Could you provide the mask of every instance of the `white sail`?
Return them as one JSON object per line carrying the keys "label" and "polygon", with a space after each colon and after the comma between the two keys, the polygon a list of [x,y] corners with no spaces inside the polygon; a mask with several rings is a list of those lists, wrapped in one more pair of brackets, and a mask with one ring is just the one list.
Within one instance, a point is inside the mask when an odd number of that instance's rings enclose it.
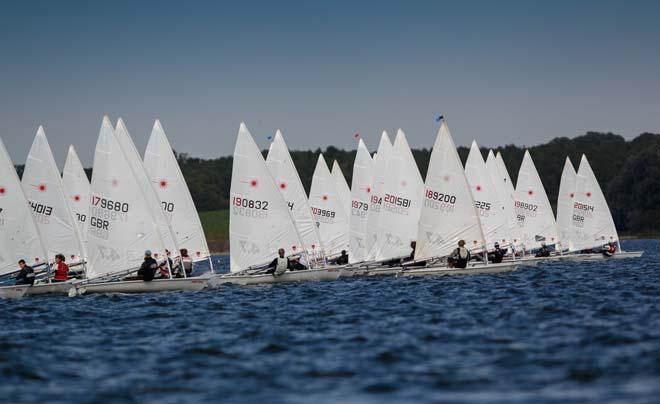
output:
{"label": "white sail", "polygon": [[425,185],[422,211],[419,222],[419,230],[414,260],[425,260],[433,258],[448,256],[456,248],[459,241],[464,239],[467,248],[473,251],[483,250],[485,241],[478,214],[462,164],[446,122],[443,119],[434,144],[429,163]]}
{"label": "white sail", "polygon": [[26,161],[22,179],[23,188],[32,210],[49,258],[54,259],[55,254],[63,254],[69,261],[80,261],[85,257],[85,253],[77,222],[69,206],[68,199],[65,193],[60,173],[52,153],[47,139],[42,127],[40,126],[35,137]]}
{"label": "white sail", "polygon": [[48,257],[32,214],[32,210],[29,205],[13,163],[1,139],[0,140],[0,275],[11,273],[19,270],[18,261],[23,258],[28,265],[35,265],[47,262]]}
{"label": "white sail", "polygon": [[297,170],[291,157],[287,146],[280,131],[278,130],[270,147],[266,162],[268,168],[288,205],[301,238],[305,249],[314,256],[319,256],[323,254],[323,247],[315,220],[312,215],[307,196]]}
{"label": "white sail", "polygon": [[476,141],[472,141],[471,148],[466,162],[465,169],[466,177],[470,186],[477,210],[480,216],[480,220],[488,249],[494,249],[494,243],[498,243],[503,247],[509,244],[510,240],[508,230],[506,212],[497,190],[494,182],[489,172]]}
{"label": "white sail", "polygon": [[557,202],[557,211],[556,218],[559,240],[561,244],[561,249],[569,249],[572,232],[573,203],[576,189],[577,174],[569,158],[566,158],[562,173]]}
{"label": "white sail", "polygon": [[382,261],[407,256],[412,252],[411,244],[417,237],[424,185],[422,178],[403,131],[399,129],[390,155],[388,159],[385,180],[382,195],[382,202],[378,226],[378,234],[375,249],[375,260]]}
{"label": "white sail", "polygon": [[152,207],[154,211],[153,215],[166,248],[170,252],[172,257],[179,256],[179,249],[174,232],[162,208],[160,200],[156,192],[155,188],[146,171],[141,157],[122,119],[119,117],[115,130],[115,136],[121,147],[128,162],[129,166],[132,170],[135,177],[141,186],[147,201]]}
{"label": "white sail", "polygon": [[570,246],[570,251],[576,251],[598,247],[610,242],[618,242],[618,234],[610,211],[607,202],[590,165],[585,155],[582,156],[577,175],[575,196],[573,201],[572,220],[571,224],[573,228]]}
{"label": "white sail", "polygon": [[336,182],[336,186],[341,200],[342,207],[346,213],[347,216],[350,216],[351,210],[351,190],[349,187],[341,169],[337,161],[334,159],[332,168],[331,173],[334,178]]}
{"label": "white sail", "polygon": [[158,197],[164,213],[174,233],[178,247],[182,249],[187,249],[193,260],[198,261],[208,258],[210,254],[206,239],[197,210],[195,206],[186,182],[164,130],[159,120],[156,119],[146,149],[144,159],[144,166]]}
{"label": "white sail", "polygon": [[382,194],[384,187],[388,159],[392,151],[392,145],[390,140],[386,131],[383,131],[380,140],[377,152],[373,157],[374,165],[372,184],[372,190],[367,221],[367,225],[366,248],[368,252],[367,260],[374,260],[376,252],[376,242],[378,235],[378,225],[382,203]]}
{"label": "white sail", "polygon": [[269,171],[261,153],[244,123],[241,123],[234,152],[230,196],[230,248],[231,272],[238,272],[268,263],[277,256],[278,248],[284,248],[287,256],[302,250],[302,243],[297,232],[287,204]]}
{"label": "white sail", "polygon": [[543,243],[550,245],[557,243],[557,229],[553,212],[541,180],[531,157],[530,153],[526,149],[518,176],[516,187],[516,192],[515,209],[522,235],[524,248],[528,250],[540,247]]}
{"label": "white sail", "polygon": [[515,190],[511,184],[509,176],[500,154],[498,152],[499,160],[490,149],[488,155],[486,162],[486,167],[497,192],[505,217],[508,230],[509,244],[514,246],[520,244],[520,232],[514,207],[515,199]]}
{"label": "white sail", "polygon": [[149,190],[136,177],[129,161],[122,149],[108,118],[104,116],[95,150],[91,186],[87,246],[88,257],[87,276],[93,278],[112,273],[138,268],[143,260],[145,250],[151,250],[153,254],[164,256],[166,246],[161,237],[155,215],[163,212],[149,200],[146,194]]}
{"label": "white sail", "polygon": [[366,242],[367,232],[367,225],[370,201],[372,193],[372,186],[374,163],[364,142],[360,138],[353,167],[352,183],[351,190],[351,212],[349,220],[349,231],[350,235],[349,246],[349,262],[354,263],[366,260],[368,254]]}
{"label": "white sail", "polygon": [[90,183],[73,145],[70,144],[62,176],[62,181],[70,209],[75,216],[77,223],[80,235],[83,241],[83,247],[86,247],[87,231],[86,227],[89,214],[90,188]]}
{"label": "white sail", "polygon": [[348,228],[348,218],[342,206],[342,201],[336,186],[336,182],[329,170],[322,154],[319,154],[316,167],[313,176],[309,198],[309,202],[313,216],[318,227],[320,236],[324,246],[326,255],[331,256],[339,254],[343,250],[348,250],[349,243]]}

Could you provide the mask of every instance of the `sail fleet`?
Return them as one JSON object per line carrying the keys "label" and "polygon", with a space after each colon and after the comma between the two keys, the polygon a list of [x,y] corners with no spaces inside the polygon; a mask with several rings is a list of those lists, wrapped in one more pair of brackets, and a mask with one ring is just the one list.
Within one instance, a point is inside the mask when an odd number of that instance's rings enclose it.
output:
{"label": "sail fleet", "polygon": [[[383,131],[375,154],[371,155],[364,141],[359,138],[350,188],[337,161],[329,167],[323,155],[319,154],[308,196],[281,132],[277,130],[265,159],[244,123],[240,124],[234,153],[230,197],[230,274],[214,274],[201,222],[184,178],[161,123],[156,120],[142,159],[121,117],[115,126],[104,116],[95,149],[91,183],[72,145],[61,176],[42,126],[37,132],[20,181],[4,145],[0,142],[0,277],[17,271],[16,262],[22,258],[39,271],[41,280],[31,286],[0,286],[0,297],[19,297],[25,294],[67,293],[71,296],[97,292],[138,292],[199,289],[229,283],[247,284],[311,280],[332,280],[342,276],[392,274],[411,275],[506,272],[522,264],[555,259],[598,259],[603,245],[617,245],[615,258],[641,256],[641,252],[623,253],[607,202],[586,157],[582,156],[577,172],[567,157],[558,194],[556,219],[530,152],[525,152],[515,188],[500,153],[489,151],[485,161],[476,141],[471,146],[465,168],[462,164],[445,119],[441,120],[424,181],[403,130],[399,129],[393,141]],[[133,278],[147,249],[164,265],[169,276],[149,282]],[[194,276],[173,277],[172,262],[182,262],[181,251],[189,251],[193,262],[209,260],[212,272]],[[50,282],[50,259],[62,253],[79,276],[64,283]],[[282,248],[288,257],[303,263],[306,269],[273,276],[264,270]],[[481,259],[463,269],[451,268],[446,259],[463,239],[469,252]],[[497,247],[509,251],[503,263],[489,263],[487,255]],[[552,247],[551,257],[533,258],[536,249]],[[348,263],[336,260],[348,253]]]}

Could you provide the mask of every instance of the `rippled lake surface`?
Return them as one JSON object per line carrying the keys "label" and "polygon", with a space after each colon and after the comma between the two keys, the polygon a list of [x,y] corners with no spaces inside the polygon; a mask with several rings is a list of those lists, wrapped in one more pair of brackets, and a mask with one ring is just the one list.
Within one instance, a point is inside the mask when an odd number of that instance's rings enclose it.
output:
{"label": "rippled lake surface", "polygon": [[660,241],[625,241],[623,249],[647,251],[643,259],[585,263],[552,263],[524,268],[510,274],[452,277],[343,279],[338,281],[250,287],[229,286],[210,291],[145,295],[95,295],[79,297],[34,297],[16,301],[0,301],[0,400],[4,402],[258,402],[262,403],[391,402],[604,402],[660,402]]}

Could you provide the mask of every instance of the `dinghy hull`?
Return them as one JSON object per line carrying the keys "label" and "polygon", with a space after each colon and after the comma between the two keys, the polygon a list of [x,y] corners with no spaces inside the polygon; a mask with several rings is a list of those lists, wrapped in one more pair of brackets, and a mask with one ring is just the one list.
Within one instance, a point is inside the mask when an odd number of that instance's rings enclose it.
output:
{"label": "dinghy hull", "polygon": [[502,273],[515,271],[518,268],[519,264],[515,263],[502,263],[498,264],[477,265],[463,269],[457,268],[451,268],[444,266],[413,269],[409,269],[401,272],[396,276],[432,276],[463,275],[492,274]]}
{"label": "dinghy hull", "polygon": [[569,260],[584,261],[616,260],[621,259],[638,258],[642,257],[645,251],[624,251],[616,253],[612,256],[608,257],[600,253],[580,254],[573,254],[564,256]]}
{"label": "dinghy hull", "polygon": [[290,271],[278,276],[274,276],[270,274],[245,275],[239,274],[215,275],[209,279],[209,287],[217,287],[223,284],[250,285],[259,284],[267,284],[293,282],[312,281],[333,281],[342,276],[352,276],[352,271],[345,268],[326,268],[324,269],[315,269],[296,271]]}
{"label": "dinghy hull", "polygon": [[97,293],[149,293],[160,292],[183,291],[198,291],[206,288],[208,285],[209,278],[182,278],[180,279],[169,279],[155,280],[148,282],[139,280],[129,281],[122,281],[104,282],[73,285],[69,291],[69,296]]}
{"label": "dinghy hull", "polygon": [[73,285],[73,282],[63,282],[59,283],[48,283],[36,284],[27,289],[26,295],[31,296],[35,295],[52,294],[66,294]]}
{"label": "dinghy hull", "polygon": [[0,287],[0,299],[19,299],[23,297],[26,293],[30,286],[26,285],[21,285],[19,286],[10,286]]}

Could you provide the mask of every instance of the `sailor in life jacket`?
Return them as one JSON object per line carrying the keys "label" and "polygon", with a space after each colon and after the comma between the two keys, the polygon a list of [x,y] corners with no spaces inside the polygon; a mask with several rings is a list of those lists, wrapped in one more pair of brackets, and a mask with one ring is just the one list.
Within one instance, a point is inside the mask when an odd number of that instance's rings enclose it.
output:
{"label": "sailor in life jacket", "polygon": [[285,255],[285,251],[282,247],[278,251],[278,255],[268,266],[269,269],[265,272],[268,274],[273,274],[274,276],[278,276],[286,272],[290,268],[290,264],[289,260]]}
{"label": "sailor in life jacket", "polygon": [[180,256],[175,259],[172,269],[173,274],[177,278],[189,277],[193,270],[193,262],[192,258],[188,254],[188,250],[184,248],[180,250]]}
{"label": "sailor in life jacket", "polygon": [[603,245],[602,249],[602,253],[605,257],[609,257],[613,256],[616,252],[616,243],[612,242],[608,242],[610,243]]}
{"label": "sailor in life jacket", "polygon": [[50,282],[64,282],[68,280],[68,276],[69,268],[65,262],[65,258],[63,254],[57,254],[55,257],[55,269],[56,271],[54,276]]}
{"label": "sailor in life jacket", "polygon": [[465,246],[465,240],[459,240],[458,244],[458,248],[455,249],[449,257],[448,260],[449,267],[458,268],[466,268],[471,256],[469,251]]}

